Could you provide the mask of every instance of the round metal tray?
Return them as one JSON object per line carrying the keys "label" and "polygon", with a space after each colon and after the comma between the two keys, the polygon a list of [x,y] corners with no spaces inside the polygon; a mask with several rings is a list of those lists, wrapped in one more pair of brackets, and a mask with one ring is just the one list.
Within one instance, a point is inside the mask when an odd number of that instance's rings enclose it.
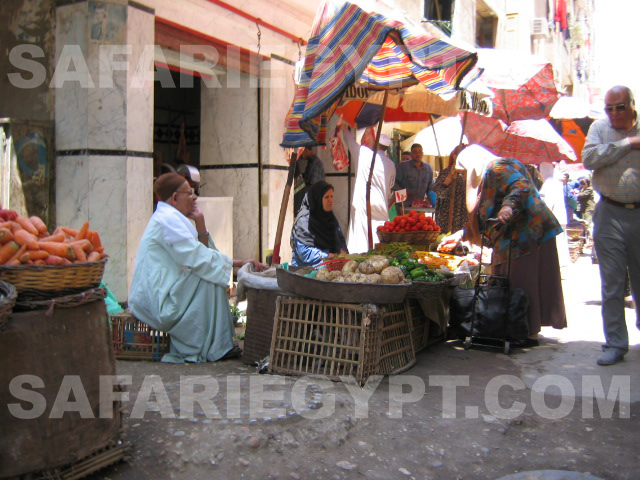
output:
{"label": "round metal tray", "polygon": [[397,285],[385,284],[369,284],[333,282],[325,281],[303,276],[278,267],[276,271],[278,286],[284,291],[309,298],[339,303],[366,303],[383,304],[400,303],[404,302],[411,283]]}

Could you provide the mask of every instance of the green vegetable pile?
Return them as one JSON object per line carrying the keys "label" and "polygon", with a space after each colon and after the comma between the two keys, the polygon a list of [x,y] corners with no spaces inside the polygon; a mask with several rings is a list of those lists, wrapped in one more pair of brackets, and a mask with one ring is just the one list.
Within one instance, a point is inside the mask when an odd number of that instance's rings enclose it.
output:
{"label": "green vegetable pile", "polygon": [[420,263],[417,259],[412,257],[406,252],[400,252],[390,259],[390,264],[400,268],[405,276],[406,279],[411,281],[434,282],[439,282],[451,277],[428,268],[427,265]]}

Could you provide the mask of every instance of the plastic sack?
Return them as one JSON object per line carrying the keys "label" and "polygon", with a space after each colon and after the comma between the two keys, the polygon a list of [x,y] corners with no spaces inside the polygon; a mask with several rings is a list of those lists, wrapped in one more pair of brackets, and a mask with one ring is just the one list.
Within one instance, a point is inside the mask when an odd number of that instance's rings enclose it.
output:
{"label": "plastic sack", "polygon": [[237,288],[237,297],[238,301],[244,301],[246,298],[246,288],[252,288],[260,290],[280,290],[278,286],[275,267],[272,267],[262,272],[255,272],[253,264],[249,263],[245,263],[237,272],[238,283]]}
{"label": "plastic sack", "polygon": [[105,285],[104,282],[101,282],[100,287],[105,287],[107,292],[107,296],[104,300],[107,307],[107,311],[109,315],[115,315],[124,312],[124,309],[120,305],[116,298],[108,286]]}

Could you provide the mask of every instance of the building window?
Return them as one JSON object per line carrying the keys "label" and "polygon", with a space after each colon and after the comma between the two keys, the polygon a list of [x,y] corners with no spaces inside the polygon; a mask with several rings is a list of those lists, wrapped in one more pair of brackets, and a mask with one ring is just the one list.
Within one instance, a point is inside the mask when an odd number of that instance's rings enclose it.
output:
{"label": "building window", "polygon": [[453,0],[424,0],[424,18],[430,20],[441,20],[452,21]]}
{"label": "building window", "polygon": [[476,4],[476,44],[478,47],[489,48],[494,48],[496,40],[498,20],[496,13],[482,0],[478,0]]}

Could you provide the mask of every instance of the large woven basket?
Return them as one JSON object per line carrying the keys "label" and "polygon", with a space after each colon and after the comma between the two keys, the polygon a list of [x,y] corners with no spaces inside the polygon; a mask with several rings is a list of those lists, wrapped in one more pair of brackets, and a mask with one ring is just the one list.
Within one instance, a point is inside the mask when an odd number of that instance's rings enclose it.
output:
{"label": "large woven basket", "polygon": [[80,293],[89,289],[98,287],[102,279],[107,257],[97,262],[90,262],[65,265],[32,265],[10,266],[0,266],[0,280],[13,284],[20,300],[45,300],[71,294]]}
{"label": "large woven basket", "polygon": [[12,312],[16,300],[17,294],[16,290],[12,284],[0,280],[0,329],[7,321]]}
{"label": "large woven basket", "polygon": [[378,232],[378,236],[381,242],[385,243],[402,242],[413,244],[430,244],[436,242],[437,238],[441,233],[441,231],[413,231],[409,232]]}
{"label": "large woven basket", "polygon": [[448,279],[438,282],[412,281],[412,282],[407,293],[407,297],[416,299],[423,298],[436,298],[440,296],[442,291],[450,282]]}
{"label": "large woven basket", "polygon": [[18,298],[14,308],[15,311],[35,310],[46,310],[45,316],[51,316],[56,308],[74,308],[84,304],[99,300],[103,300],[107,295],[107,291],[106,287],[100,287],[98,288],[91,288],[82,292],[59,297],[52,298],[44,300],[38,299],[28,299]]}

